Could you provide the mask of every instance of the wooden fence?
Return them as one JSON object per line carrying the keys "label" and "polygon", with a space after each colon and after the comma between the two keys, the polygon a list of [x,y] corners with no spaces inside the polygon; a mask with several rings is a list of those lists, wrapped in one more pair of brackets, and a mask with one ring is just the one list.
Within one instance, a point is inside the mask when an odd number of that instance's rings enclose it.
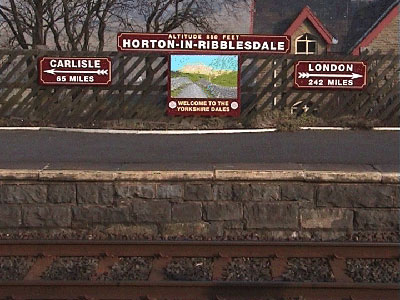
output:
{"label": "wooden fence", "polygon": [[[244,117],[252,112],[259,113],[268,108],[273,109],[282,109],[286,108],[297,115],[306,114],[311,114],[323,119],[329,120],[345,116],[350,116],[354,118],[377,120],[382,124],[389,124],[398,125],[400,112],[399,89],[399,57],[392,52],[385,54],[377,52],[372,54],[365,53],[358,57],[350,56],[301,56],[295,55],[246,58],[249,64],[242,67],[242,90],[245,94],[242,99],[242,113]],[[366,61],[368,66],[368,86],[363,90],[298,90],[293,88],[294,65],[297,60],[313,60]],[[251,85],[251,78],[255,77],[249,73],[256,74],[257,81]]]}
{"label": "wooden fence", "polygon": [[[0,50],[0,118],[18,118],[41,121],[51,124],[73,124],[107,120],[115,120],[136,119],[154,121],[167,121],[174,118],[165,115],[167,94],[168,57],[160,54],[135,54],[112,52],[62,52],[31,50]],[[392,53],[384,54],[377,52],[358,57],[346,56],[322,56],[272,55],[256,56],[246,55],[242,57],[241,76],[242,119],[251,118],[270,109],[286,109],[297,115],[311,114],[326,120],[348,115],[362,118],[379,120],[382,125],[398,125],[400,118],[399,83],[399,57]],[[297,90],[293,88],[293,70],[295,61],[309,59],[324,59],[368,61],[369,86],[361,91],[337,91]],[[42,56],[72,57],[109,56],[113,60],[113,81],[111,87],[46,87],[38,85],[37,59]]]}

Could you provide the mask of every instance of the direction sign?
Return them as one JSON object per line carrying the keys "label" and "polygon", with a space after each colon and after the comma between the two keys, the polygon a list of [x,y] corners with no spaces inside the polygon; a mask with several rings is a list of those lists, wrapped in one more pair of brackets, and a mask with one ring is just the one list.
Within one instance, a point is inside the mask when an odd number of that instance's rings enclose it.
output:
{"label": "direction sign", "polygon": [[44,85],[110,85],[112,80],[112,64],[110,58],[83,58],[45,57],[39,58],[39,84]]}
{"label": "direction sign", "polygon": [[217,52],[218,54],[227,53],[273,53],[284,54],[290,52],[290,37],[285,35],[257,35],[235,34],[200,34],[180,33],[160,34],[138,33],[118,33],[118,50],[124,52],[136,52],[140,51],[149,52],[175,52],[177,51],[186,53],[191,52],[201,53],[199,52]]}
{"label": "direction sign", "polygon": [[295,65],[295,73],[294,84],[295,88],[314,89],[363,89],[367,84],[367,64],[364,62],[329,61],[328,61],[298,61]]}

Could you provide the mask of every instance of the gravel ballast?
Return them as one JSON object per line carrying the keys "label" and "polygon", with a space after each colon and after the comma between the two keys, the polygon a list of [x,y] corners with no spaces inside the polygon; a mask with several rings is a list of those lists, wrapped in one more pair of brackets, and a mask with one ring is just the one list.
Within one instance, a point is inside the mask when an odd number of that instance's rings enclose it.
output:
{"label": "gravel ballast", "polygon": [[346,259],[346,274],[350,277],[356,282],[377,283],[400,283],[400,261],[397,259]]}
{"label": "gravel ballast", "polygon": [[138,280],[141,281],[148,280],[151,269],[152,263],[152,259],[143,257],[121,257],[118,262],[111,267],[109,272],[103,274],[97,279],[104,281],[134,281]]}
{"label": "gravel ballast", "polygon": [[212,269],[213,259],[209,258],[181,258],[172,260],[164,270],[165,277],[167,280],[186,281],[210,281],[212,278]]}
{"label": "gravel ballast", "polygon": [[0,281],[12,281],[23,280],[27,274],[34,263],[35,259],[34,258],[16,257],[0,257]]}
{"label": "gravel ballast", "polygon": [[307,282],[331,282],[335,281],[333,273],[330,267],[328,259],[324,258],[289,258],[288,260],[287,269],[282,276],[284,281]]}
{"label": "gravel ballast", "polygon": [[90,280],[95,275],[98,265],[99,259],[94,257],[60,257],[54,261],[50,267],[45,271],[41,277],[44,280],[53,280],[76,281],[85,281]]}
{"label": "gravel ballast", "polygon": [[145,241],[149,240],[160,241],[168,240],[175,241],[186,241],[190,240],[203,241],[313,241],[318,242],[322,241],[343,242],[400,242],[400,232],[359,232],[338,237],[336,236],[322,236],[315,233],[300,232],[293,235],[293,232],[280,235],[275,235],[268,231],[260,232],[245,232],[240,230],[221,236],[193,235],[162,236],[158,234],[138,233],[130,233],[123,230],[110,233],[105,230],[86,230],[82,229],[76,230],[21,230],[15,231],[4,231],[0,233],[0,240],[126,240]]}
{"label": "gravel ballast", "polygon": [[270,259],[266,258],[250,258],[243,257],[239,258],[234,258],[228,265],[223,274],[223,280],[230,281],[251,281],[255,282],[260,281],[271,281],[272,279],[271,271],[270,266]]}

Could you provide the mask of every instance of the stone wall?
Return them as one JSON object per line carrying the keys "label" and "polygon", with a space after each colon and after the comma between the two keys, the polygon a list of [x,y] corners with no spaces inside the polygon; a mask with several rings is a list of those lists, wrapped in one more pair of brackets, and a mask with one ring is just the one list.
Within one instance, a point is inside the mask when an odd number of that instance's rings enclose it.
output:
{"label": "stone wall", "polygon": [[400,45],[399,41],[400,19],[398,14],[378,35],[364,50],[367,49],[373,53],[379,50],[383,53],[386,53],[392,50],[394,50],[397,55],[399,54],[399,49]]}
{"label": "stone wall", "polygon": [[329,175],[305,180],[294,173],[290,177],[286,174],[255,176],[249,175],[229,176],[222,180],[213,177],[197,180],[188,176],[184,178],[171,177],[161,180],[154,180],[138,176],[133,180],[109,180],[97,175],[90,180],[73,176],[66,180],[54,179],[31,180],[23,179],[0,180],[0,231],[3,235],[39,231],[50,232],[54,231],[75,232],[80,231],[93,232],[97,230],[118,236],[146,236],[152,238],[173,238],[181,236],[188,238],[222,238],[293,239],[349,239],[360,234],[396,234],[399,230],[400,209],[398,176],[394,175],[386,182],[374,173],[369,177],[364,174],[360,177],[336,176]]}

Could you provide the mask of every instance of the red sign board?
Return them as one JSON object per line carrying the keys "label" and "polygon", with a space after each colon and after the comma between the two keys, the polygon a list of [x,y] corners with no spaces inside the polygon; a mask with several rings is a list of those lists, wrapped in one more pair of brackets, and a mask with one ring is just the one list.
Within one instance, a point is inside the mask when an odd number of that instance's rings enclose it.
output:
{"label": "red sign board", "polygon": [[295,66],[294,86],[297,88],[312,89],[363,89],[367,84],[367,64],[364,62],[329,61],[298,61]]}
{"label": "red sign board", "polygon": [[281,36],[254,35],[238,34],[204,34],[202,33],[196,34],[174,33],[168,34],[129,33],[118,33],[118,50],[125,52],[149,51],[158,52],[172,52],[176,51],[183,52],[196,52],[241,53],[276,53],[284,54],[290,52],[290,37],[285,35]]}
{"label": "red sign board", "polygon": [[79,58],[75,57],[71,58],[65,57],[43,57],[39,59],[39,84],[44,85],[102,85],[106,86],[111,84],[112,78],[112,64],[110,58]]}

